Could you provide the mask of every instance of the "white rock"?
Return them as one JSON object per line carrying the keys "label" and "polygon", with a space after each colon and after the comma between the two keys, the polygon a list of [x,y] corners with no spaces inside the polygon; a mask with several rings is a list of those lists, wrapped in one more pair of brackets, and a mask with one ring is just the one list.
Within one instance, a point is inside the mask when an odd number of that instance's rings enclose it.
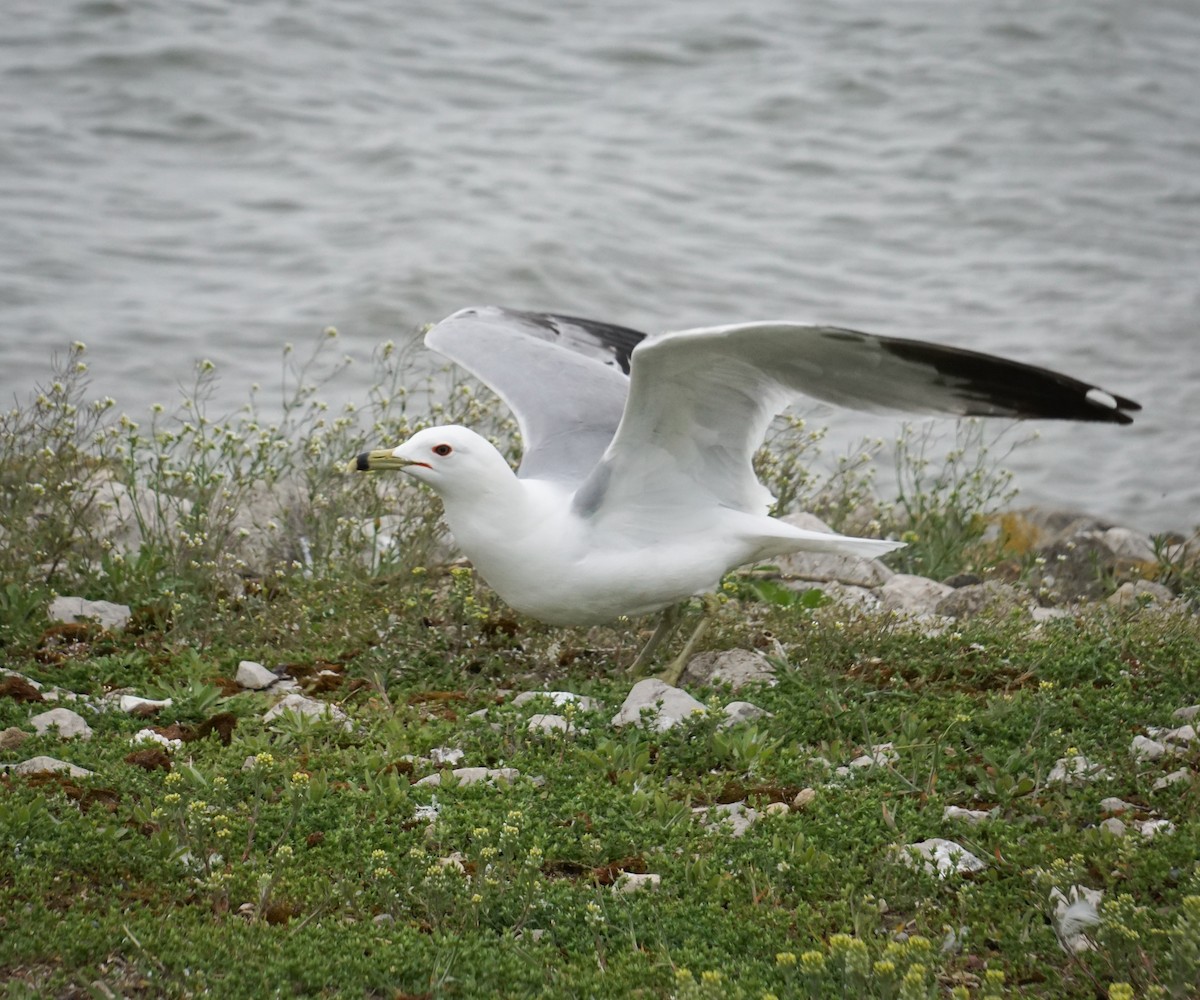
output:
{"label": "white rock", "polygon": [[939,602],[953,592],[954,588],[936,581],[917,576],[905,574],[895,574],[878,589],[884,611],[894,611],[911,615],[931,614]]}
{"label": "white rock", "polygon": [[1141,835],[1148,839],[1152,839],[1159,834],[1166,834],[1173,833],[1175,829],[1174,825],[1167,819],[1158,818],[1146,820],[1135,825]]}
{"label": "white rock", "polygon": [[19,672],[0,667],[0,677],[14,677],[28,684],[36,690],[41,691],[43,687],[41,683],[34,680]]}
{"label": "white rock", "polygon": [[[876,591],[865,587],[841,583],[837,581],[818,583],[818,588],[825,597],[834,604],[869,612],[878,610],[882,603]],[[795,590],[808,589],[797,584],[788,584],[789,588]]]}
{"label": "white rock", "polygon": [[118,700],[118,704],[121,711],[127,713],[146,707],[161,709],[172,705],[172,698],[158,700],[145,698],[133,695],[121,695]]}
{"label": "white rock", "polygon": [[263,717],[263,722],[270,722],[289,711],[313,718],[341,722],[343,729],[350,730],[352,726],[345,712],[333,705],[293,693],[288,695],[267,710]]}
{"label": "white rock", "polygon": [[84,777],[92,775],[94,772],[67,762],[45,755],[40,755],[15,764],[8,764],[0,765],[0,769],[7,769],[16,774],[32,774],[50,772],[65,772],[73,777]]}
{"label": "white rock", "polygon": [[1180,768],[1155,781],[1153,787],[1156,790],[1161,790],[1180,782],[1190,783],[1192,780],[1192,773],[1186,768]]}
{"label": "white rock", "polygon": [[1095,533],[1106,546],[1117,556],[1142,562],[1155,563],[1157,559],[1152,540],[1149,535],[1124,527],[1114,527],[1102,532]]}
{"label": "white rock", "polygon": [[1184,721],[1190,721],[1196,718],[1200,713],[1200,705],[1192,705],[1178,709],[1173,712],[1174,717]]}
{"label": "white rock", "polygon": [[722,729],[736,725],[749,723],[765,717],[771,717],[771,713],[751,703],[743,701],[736,701],[725,705],[724,712],[725,718],[720,725]]}
{"label": "white rock", "polygon": [[1068,758],[1060,758],[1048,774],[1046,779],[1048,783],[1058,783],[1081,784],[1090,781],[1108,778],[1107,773],[1103,767],[1090,761],[1084,755],[1076,755]]}
{"label": "white rock", "polygon": [[31,717],[29,721],[38,734],[45,734],[53,728],[57,728],[60,739],[79,738],[87,740],[92,737],[92,730],[85,720],[77,713],[67,708],[56,708]]}
{"label": "white rock", "polygon": [[131,609],[126,605],[103,601],[91,601],[75,596],[56,597],[49,606],[48,615],[51,620],[68,623],[96,619],[102,627],[110,630],[122,628],[126,625],[131,617]]}
{"label": "white rock", "polygon": [[563,691],[533,691],[519,693],[511,702],[513,706],[518,707],[541,698],[547,699],[560,708],[570,704],[576,705],[580,710],[588,712],[598,710],[600,706],[596,699],[571,692]]}
{"label": "white rock", "polygon": [[685,692],[656,678],[647,678],[635,684],[611,723],[615,728],[640,722],[643,709],[649,710],[650,725],[655,731],[662,732],[668,730],[696,712],[706,712],[706,706]]}
{"label": "white rock", "polygon": [[[464,786],[485,782],[493,782],[499,781],[505,784],[511,784],[519,775],[519,770],[512,768],[461,767],[453,769],[451,773],[459,785]],[[427,776],[417,781],[414,785],[438,787],[442,785],[442,774],[438,772]]]}
{"label": "white rock", "polygon": [[1180,745],[1187,745],[1194,741],[1197,735],[1195,728],[1190,723],[1180,727],[1170,729],[1159,727],[1151,727],[1148,731],[1152,738],[1161,742]]}
{"label": "white rock", "polygon": [[721,804],[711,807],[698,807],[692,810],[694,814],[705,814],[711,817],[710,822],[706,823],[706,829],[715,832],[725,829],[732,837],[741,838],[760,817],[759,811],[746,806],[744,801],[731,803]]}
{"label": "white rock", "polygon": [[1107,603],[1126,610],[1136,609],[1144,604],[1153,606],[1171,604],[1174,600],[1174,594],[1165,586],[1145,580],[1122,583],[1107,599]]}
{"label": "white rock", "polygon": [[1114,836],[1119,837],[1125,836],[1127,829],[1126,823],[1114,816],[1104,820],[1099,824],[1101,829],[1105,830]]}
{"label": "white rock", "polygon": [[661,883],[661,875],[656,873],[639,873],[625,872],[612,884],[612,891],[626,894],[649,890],[657,890]]}
{"label": "white rock", "polygon": [[950,820],[961,820],[973,825],[979,824],[991,818],[993,814],[988,811],[968,809],[956,806],[946,806],[943,813],[943,818]]}
{"label": "white rock", "polygon": [[257,690],[262,690],[274,684],[279,678],[271,671],[259,662],[247,660],[241,660],[235,676],[236,683],[244,689]]}
{"label": "white rock", "polygon": [[901,856],[912,866],[922,865],[926,871],[944,878],[953,872],[968,873],[982,870],[987,864],[955,842],[941,838],[932,838],[908,846],[902,850]]}
{"label": "white rock", "polygon": [[1101,922],[1098,910],[1104,891],[1073,885],[1064,893],[1056,887],[1050,891],[1050,901],[1055,907],[1055,928],[1061,947],[1069,953],[1074,954],[1093,949],[1094,945],[1087,936],[1087,930]]}
{"label": "white rock", "polygon": [[570,726],[567,719],[560,715],[539,713],[530,717],[527,727],[530,732],[539,732],[547,734],[560,731],[565,732],[569,730]]}
{"label": "white rock", "polygon": [[728,684],[734,692],[749,684],[754,683],[775,684],[774,668],[763,653],[752,650],[736,648],[718,652],[710,651],[698,654],[690,660],[684,674],[685,679],[692,683],[707,684]]}
{"label": "white rock", "polygon": [[448,747],[434,747],[429,752],[429,758],[430,762],[436,765],[443,766],[448,765],[452,767],[459,764],[466,756],[465,752],[460,748]]}
{"label": "white rock", "polygon": [[1118,814],[1133,810],[1137,807],[1116,796],[1103,798],[1100,803],[1100,809],[1105,812],[1114,814]]}
{"label": "white rock", "polygon": [[1067,608],[1034,606],[1030,608],[1030,616],[1035,623],[1040,623],[1053,620],[1073,617],[1073,612]]}
{"label": "white rock", "polygon": [[1136,735],[1131,742],[1131,753],[1136,760],[1143,761],[1157,760],[1168,753],[1168,747],[1164,744],[1141,735]]}
{"label": "white rock", "polygon": [[768,803],[764,808],[763,813],[767,816],[781,816],[789,814],[791,810],[788,804],[780,801]]}
{"label": "white rock", "polygon": [[791,805],[794,810],[800,810],[805,808],[815,800],[817,792],[812,787],[807,787],[802,789],[798,792]]}
{"label": "white rock", "polygon": [[889,742],[872,746],[870,753],[855,758],[848,764],[852,768],[861,768],[873,766],[885,766],[899,761],[899,754],[895,751],[893,743]]}

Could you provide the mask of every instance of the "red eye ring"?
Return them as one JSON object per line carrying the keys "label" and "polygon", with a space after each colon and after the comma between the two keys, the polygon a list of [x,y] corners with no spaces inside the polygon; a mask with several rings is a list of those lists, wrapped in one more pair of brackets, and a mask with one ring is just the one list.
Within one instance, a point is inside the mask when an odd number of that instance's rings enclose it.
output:
{"label": "red eye ring", "polygon": [[443,443],[435,446],[431,449],[434,454],[443,457],[450,455],[453,450],[451,446]]}

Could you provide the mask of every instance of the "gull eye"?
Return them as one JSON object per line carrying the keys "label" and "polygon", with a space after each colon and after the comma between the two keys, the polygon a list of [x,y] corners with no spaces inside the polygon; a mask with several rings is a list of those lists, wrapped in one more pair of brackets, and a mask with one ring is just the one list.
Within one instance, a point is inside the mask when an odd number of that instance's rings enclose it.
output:
{"label": "gull eye", "polygon": [[444,443],[435,446],[431,449],[434,454],[444,457],[451,454],[453,449],[450,445]]}

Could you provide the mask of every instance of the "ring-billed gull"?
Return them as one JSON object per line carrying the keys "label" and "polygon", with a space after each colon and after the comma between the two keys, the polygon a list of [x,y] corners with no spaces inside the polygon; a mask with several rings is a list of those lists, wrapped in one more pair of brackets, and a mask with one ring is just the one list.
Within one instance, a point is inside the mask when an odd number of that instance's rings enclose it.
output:
{"label": "ring-billed gull", "polygon": [[513,411],[525,446],[517,473],[490,442],[463,426],[437,426],[420,431],[398,447],[364,452],[356,461],[358,470],[401,470],[433,488],[443,501],[445,519],[458,545],[487,583],[513,608],[549,624],[593,624],[653,612],[715,589],[731,568],[797,551],[832,552],[874,557],[902,543],[802,530],[767,515],[773,499],[753,473],[752,459],[774,417],[800,394],[858,409],[1129,423],[1139,404],[1062,374],[978,352],[824,326],[768,322],[695,329],[650,336],[623,327],[572,317],[483,307],[460,310],[427,331],[425,345],[453,361],[491,387]]}

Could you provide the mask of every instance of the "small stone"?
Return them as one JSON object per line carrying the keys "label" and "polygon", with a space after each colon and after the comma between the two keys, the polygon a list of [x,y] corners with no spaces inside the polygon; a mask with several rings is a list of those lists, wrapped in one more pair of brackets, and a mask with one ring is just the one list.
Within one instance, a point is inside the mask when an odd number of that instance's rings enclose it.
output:
{"label": "small stone", "polygon": [[1155,728],[1151,733],[1153,738],[1162,742],[1180,745],[1187,745],[1194,741],[1197,735],[1195,728],[1190,723],[1173,729],[1165,729]]}
{"label": "small stone", "polygon": [[1071,955],[1094,949],[1094,945],[1087,936],[1087,930],[1100,922],[1098,907],[1103,897],[1103,891],[1074,885],[1064,893],[1056,887],[1050,891],[1050,902],[1055,906],[1055,928],[1061,947]]}
{"label": "small stone", "polygon": [[1156,790],[1161,790],[1179,782],[1190,783],[1192,780],[1192,773],[1186,768],[1180,768],[1155,781],[1153,787]]}
{"label": "small stone", "polygon": [[1168,753],[1168,747],[1162,743],[1138,734],[1133,739],[1131,745],[1131,753],[1136,760],[1143,761],[1150,761],[1159,759]]}
{"label": "small stone", "polygon": [[89,601],[81,597],[70,596],[54,598],[48,609],[48,616],[51,620],[68,623],[80,621],[96,620],[104,629],[113,630],[123,628],[132,616],[130,606],[104,601]]}
{"label": "small stone", "polygon": [[451,747],[434,747],[429,752],[429,759],[433,764],[441,766],[453,766],[458,764],[465,759],[466,754],[462,749]]}
{"label": "small stone", "polygon": [[511,703],[515,708],[544,697],[550,701],[557,707],[562,708],[569,704],[574,704],[581,710],[587,712],[599,710],[600,706],[596,699],[566,691],[533,691],[519,693]]}
{"label": "small stone", "polygon": [[79,738],[87,741],[92,735],[92,730],[85,720],[76,712],[63,708],[56,708],[29,718],[29,722],[40,735],[48,733],[52,728],[56,728],[60,739]]}
{"label": "small stone", "polygon": [[706,825],[706,829],[715,832],[725,828],[733,838],[741,838],[760,817],[758,811],[745,805],[744,801],[730,803],[719,804],[711,808],[699,807],[693,810],[694,813],[706,813],[714,818]]}
{"label": "small stone", "polygon": [[1147,839],[1151,839],[1160,834],[1166,834],[1173,833],[1175,829],[1174,824],[1166,819],[1159,818],[1146,820],[1136,825],[1139,833]]}
{"label": "small stone", "polygon": [[1142,606],[1159,606],[1170,604],[1174,599],[1174,594],[1165,586],[1145,580],[1139,580],[1124,583],[1106,599],[1108,603],[1124,610],[1134,610]]}
{"label": "small stone", "polygon": [[145,728],[136,733],[130,742],[135,744],[147,742],[151,742],[156,743],[168,749],[174,750],[182,746],[182,741],[178,739],[173,739],[163,735],[150,728]]}
{"label": "small stone", "polygon": [[241,660],[238,666],[235,678],[236,683],[244,689],[257,690],[262,690],[274,684],[279,678],[262,664],[255,661]]}
{"label": "small stone", "polygon": [[172,705],[172,699],[168,698],[160,700],[149,699],[133,695],[120,695],[118,704],[121,711],[130,714],[134,713],[141,714],[146,714]]}
{"label": "small stone", "polygon": [[661,875],[654,873],[640,873],[626,872],[619,876],[612,886],[612,892],[627,894],[649,890],[657,890],[661,883]]}
{"label": "small stone", "polygon": [[1017,612],[1025,612],[1027,602],[1023,594],[1010,584],[992,580],[982,583],[959,587],[940,601],[934,609],[937,614],[957,619],[966,619],[985,614],[995,618],[1005,618]]}
{"label": "small stone", "polygon": [[65,772],[73,777],[84,777],[92,775],[92,771],[49,756],[40,755],[19,763],[10,767],[13,774],[32,774],[50,772]]}
{"label": "small stone", "polygon": [[293,712],[313,718],[341,722],[344,729],[348,730],[353,727],[344,711],[336,706],[309,698],[303,695],[294,693],[288,695],[267,710],[263,717],[264,722],[271,722],[287,711]]}
{"label": "small stone", "polygon": [[1113,527],[1103,532],[1100,536],[1106,546],[1117,556],[1146,563],[1155,563],[1157,559],[1152,539],[1147,534],[1123,527]]}
{"label": "small stone", "polygon": [[383,912],[378,914],[377,914],[372,918],[375,925],[379,926],[392,925],[395,921],[395,917],[389,913]]}
{"label": "small stone", "polygon": [[20,746],[25,740],[29,738],[29,734],[17,727],[9,727],[0,732],[0,749],[13,749]]}
{"label": "small stone", "polygon": [[1116,837],[1124,837],[1127,831],[1127,827],[1125,823],[1117,817],[1113,816],[1103,820],[1100,824],[1100,828],[1106,831]]}
{"label": "small stone", "polygon": [[726,728],[736,725],[750,723],[765,717],[771,717],[771,713],[748,702],[740,701],[734,701],[725,706],[724,711],[725,718],[720,725],[721,728]]}
{"label": "small stone", "polygon": [[765,806],[763,811],[766,816],[780,816],[790,814],[790,809],[789,804],[779,801],[769,803]]}
{"label": "small stone", "polygon": [[775,669],[762,653],[746,649],[730,649],[723,651],[712,651],[701,653],[691,658],[684,673],[684,678],[688,683],[713,685],[726,684],[735,692],[749,684],[760,683],[771,685],[775,683]]}
{"label": "small stone", "polygon": [[810,787],[806,787],[799,791],[793,800],[792,804],[792,808],[798,811],[804,809],[814,801],[817,795],[816,790]]}
{"label": "small stone", "polygon": [[851,760],[848,765],[852,768],[863,768],[873,766],[885,766],[899,761],[899,755],[894,749],[894,744],[890,742],[872,746],[871,752]]}
{"label": "small stone", "polygon": [[990,819],[992,815],[990,811],[968,809],[956,806],[946,806],[943,813],[943,818],[950,820],[962,820],[972,825],[976,825]]}
{"label": "small stone", "polygon": [[1192,705],[1175,710],[1172,714],[1174,717],[1184,721],[1189,722],[1197,717],[1200,713],[1200,705]]}
{"label": "small stone", "polygon": [[530,732],[540,732],[546,734],[557,732],[567,732],[571,726],[565,717],[554,714],[539,714],[530,717],[527,727]]}
{"label": "small stone", "polygon": [[978,872],[987,866],[983,861],[955,842],[941,838],[932,838],[910,845],[903,849],[901,856],[911,865],[921,864],[927,872],[943,878],[954,872],[961,873]]}
{"label": "small stone", "polygon": [[1058,783],[1081,784],[1089,781],[1107,778],[1107,773],[1103,767],[1090,761],[1084,755],[1075,755],[1068,758],[1060,758],[1048,774],[1046,779],[1048,783]]}
{"label": "small stone", "polygon": [[[454,769],[451,773],[458,785],[466,786],[482,782],[492,782],[499,781],[506,784],[511,784],[519,775],[519,771],[514,768],[507,768],[491,769],[484,767],[463,767]],[[427,776],[414,783],[418,786],[438,787],[442,785],[442,773],[438,772]]]}
{"label": "small stone", "polygon": [[655,731],[664,732],[695,713],[707,711],[705,705],[685,692],[656,678],[647,678],[635,684],[611,723],[615,727],[640,723],[643,709],[649,712],[650,725]]}
{"label": "small stone", "polygon": [[1120,814],[1137,809],[1133,804],[1129,803],[1118,797],[1106,797],[1100,801],[1100,809],[1104,812],[1112,814]]}
{"label": "small stone", "polygon": [[955,589],[938,582],[922,577],[907,574],[895,574],[879,588],[883,611],[894,611],[910,615],[919,615],[932,613],[940,601],[951,595]]}

